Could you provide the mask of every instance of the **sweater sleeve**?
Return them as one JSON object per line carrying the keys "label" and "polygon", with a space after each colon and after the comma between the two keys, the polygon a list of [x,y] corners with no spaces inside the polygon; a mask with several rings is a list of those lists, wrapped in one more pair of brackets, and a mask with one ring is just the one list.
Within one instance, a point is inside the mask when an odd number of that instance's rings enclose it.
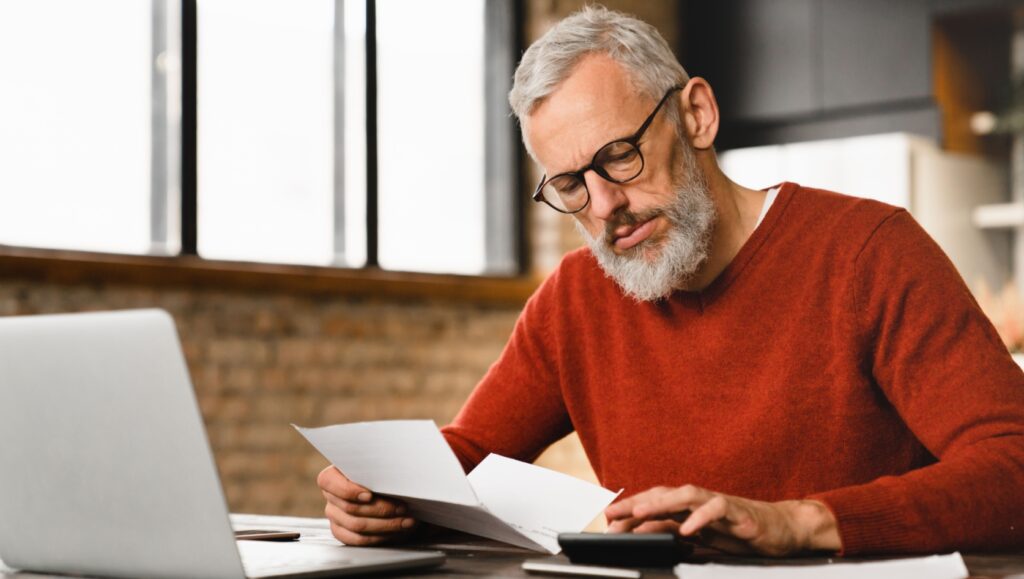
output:
{"label": "sweater sleeve", "polygon": [[998,335],[943,252],[904,210],[888,216],[874,231],[856,259],[856,277],[852,300],[869,366],[876,383],[915,436],[936,459],[934,463],[901,476],[883,477],[862,485],[837,489],[811,496],[825,503],[836,517],[845,555],[873,552],[939,552],[947,550],[1001,550],[1024,547],[1024,375],[1009,356]]}
{"label": "sweater sleeve", "polygon": [[511,337],[497,361],[493,364],[451,424],[442,428],[442,433],[468,473],[491,452],[531,463],[548,446],[571,432],[573,428],[562,398],[558,372],[554,362],[558,344],[553,340],[562,299],[556,295],[560,275],[557,270],[528,301],[516,324]]}

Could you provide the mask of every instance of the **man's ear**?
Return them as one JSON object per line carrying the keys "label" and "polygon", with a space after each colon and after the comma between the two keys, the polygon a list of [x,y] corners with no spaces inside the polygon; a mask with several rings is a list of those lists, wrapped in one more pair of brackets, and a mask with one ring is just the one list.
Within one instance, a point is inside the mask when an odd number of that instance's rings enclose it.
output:
{"label": "man's ear", "polygon": [[710,149],[713,145],[719,126],[719,108],[710,84],[705,79],[698,77],[693,77],[686,85],[679,96],[682,119],[688,137],[693,147],[699,150]]}

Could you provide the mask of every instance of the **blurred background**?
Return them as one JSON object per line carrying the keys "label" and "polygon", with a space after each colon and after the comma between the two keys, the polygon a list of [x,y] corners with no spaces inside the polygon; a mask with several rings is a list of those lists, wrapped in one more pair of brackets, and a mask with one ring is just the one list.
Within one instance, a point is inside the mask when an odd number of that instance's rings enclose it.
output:
{"label": "blurred background", "polygon": [[[584,2],[562,0],[0,0],[0,316],[160,306],[175,316],[231,511],[318,516],[323,506],[314,478],[327,463],[289,427],[388,418],[449,420],[500,352],[528,295],[567,251],[581,245],[569,219],[528,200],[539,173],[526,156],[505,99],[516,63],[526,45]],[[948,253],[1013,352],[1024,346],[1024,311],[1019,294],[1024,268],[1024,1],[968,0],[608,0],[606,6],[637,15],[658,27],[690,74],[708,78],[719,99],[723,121],[717,147],[725,172],[742,184],[762,189],[784,180],[881,200],[908,208]],[[539,463],[593,480],[574,436],[550,448]]]}

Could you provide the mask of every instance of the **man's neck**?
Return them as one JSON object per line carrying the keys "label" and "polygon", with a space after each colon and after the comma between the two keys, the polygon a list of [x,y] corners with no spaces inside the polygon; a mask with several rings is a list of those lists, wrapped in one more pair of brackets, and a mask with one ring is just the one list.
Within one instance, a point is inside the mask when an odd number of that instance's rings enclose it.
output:
{"label": "man's neck", "polygon": [[709,175],[709,188],[718,213],[717,220],[712,236],[708,259],[698,272],[682,289],[689,291],[701,291],[710,285],[729,265],[752,234],[757,225],[757,221],[766,196],[766,191],[748,189],[732,182],[719,172],[713,177]]}

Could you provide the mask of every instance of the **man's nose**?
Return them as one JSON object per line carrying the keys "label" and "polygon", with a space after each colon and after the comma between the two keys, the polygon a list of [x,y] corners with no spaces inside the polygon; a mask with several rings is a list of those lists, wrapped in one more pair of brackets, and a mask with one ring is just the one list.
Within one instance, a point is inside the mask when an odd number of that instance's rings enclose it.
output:
{"label": "man's nose", "polygon": [[584,177],[590,197],[589,212],[596,218],[607,221],[624,207],[628,205],[628,199],[620,184],[613,183],[603,178],[594,171],[588,171]]}

